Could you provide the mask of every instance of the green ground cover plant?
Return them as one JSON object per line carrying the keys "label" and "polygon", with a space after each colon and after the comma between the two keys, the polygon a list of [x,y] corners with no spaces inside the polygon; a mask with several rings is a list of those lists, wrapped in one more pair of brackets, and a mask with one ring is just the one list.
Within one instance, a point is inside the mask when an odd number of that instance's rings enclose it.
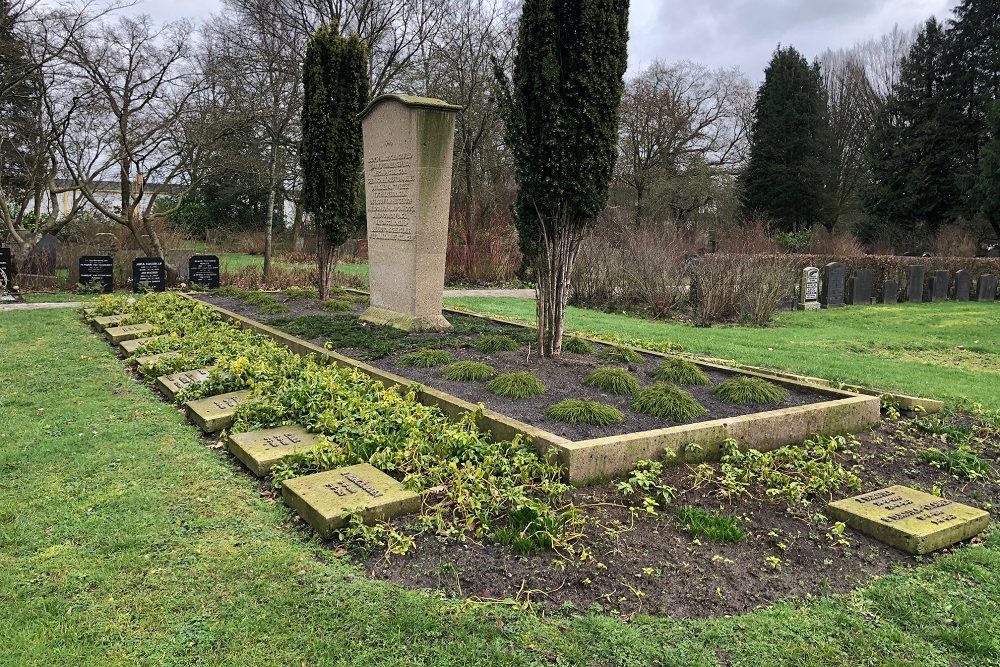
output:
{"label": "green ground cover plant", "polygon": [[661,382],[668,382],[685,385],[710,385],[710,380],[701,368],[692,362],[681,358],[671,358],[663,361],[653,372],[654,379]]}
{"label": "green ground cover plant", "polygon": [[499,352],[514,351],[521,349],[522,345],[516,338],[510,335],[502,334],[488,334],[480,337],[471,344],[478,351],[484,354],[491,354]]}
{"label": "green ground cover plant", "polygon": [[623,421],[623,414],[616,408],[588,399],[565,399],[546,408],[544,414],[552,420],[572,424],[585,424],[597,426],[606,426]]}
{"label": "green ground cover plant", "polygon": [[788,396],[787,390],[769,381],[760,378],[748,376],[742,376],[724,381],[714,390],[714,394],[722,400],[728,402],[743,405],[749,405],[753,404],[762,405],[779,403]]}
{"label": "green ground cover plant", "polygon": [[677,518],[679,525],[691,535],[697,537],[703,537],[720,542],[738,543],[744,540],[746,535],[736,518],[728,515],[707,511],[699,508],[687,507],[679,507],[677,511]]}
{"label": "green ground cover plant", "polygon": [[674,422],[684,422],[689,421],[705,414],[707,410],[692,396],[687,392],[673,385],[666,383],[658,383],[641,389],[636,393],[631,405],[631,409],[636,412],[657,417]]}
{"label": "green ground cover plant", "polygon": [[486,384],[486,389],[497,395],[514,399],[527,399],[544,393],[548,390],[541,381],[531,373],[526,371],[501,374]]}
{"label": "green ground cover plant", "polygon": [[292,335],[307,339],[323,339],[328,349],[350,348],[363,351],[363,356],[368,359],[379,359],[396,353],[403,348],[406,332],[387,326],[362,323],[358,318],[350,314],[331,313],[330,315],[308,315],[296,318],[271,318],[266,323]]}
{"label": "green ground cover plant", "polygon": [[403,367],[430,368],[452,363],[455,362],[455,357],[447,351],[438,349],[422,348],[406,354],[402,356],[398,359],[398,364]]}
{"label": "green ground cover plant", "polygon": [[348,301],[340,299],[329,299],[320,303],[320,307],[326,310],[333,312],[344,312],[352,310],[352,304]]}
{"label": "green ground cover plant", "polygon": [[442,378],[449,381],[484,381],[495,377],[497,373],[496,369],[490,365],[478,362],[468,361],[460,361],[448,365],[442,371]]}
{"label": "green ground cover plant", "polygon": [[612,394],[621,395],[630,395],[636,393],[640,388],[640,382],[626,369],[615,367],[597,368],[585,377],[584,384]]}
{"label": "green ground cover plant", "polygon": [[591,354],[595,351],[593,345],[588,341],[577,336],[568,336],[563,342],[563,351],[578,354]]}
{"label": "green ground cover plant", "polygon": [[644,360],[640,353],[626,346],[606,346],[600,353],[601,358],[608,361],[624,363],[641,364]]}

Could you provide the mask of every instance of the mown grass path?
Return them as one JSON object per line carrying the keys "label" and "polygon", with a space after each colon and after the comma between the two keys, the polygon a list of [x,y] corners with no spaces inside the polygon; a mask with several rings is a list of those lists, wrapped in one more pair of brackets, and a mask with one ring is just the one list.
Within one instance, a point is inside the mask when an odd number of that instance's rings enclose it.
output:
{"label": "mown grass path", "polygon": [[[728,326],[700,328],[677,322],[652,320],[569,307],[566,322],[567,330],[598,335],[610,333],[633,341],[676,342],[683,346],[687,352],[886,390],[893,390],[954,403],[980,403],[989,411],[1000,411],[1000,303],[902,304],[894,306],[850,307],[825,311],[781,313],[771,328],[762,329]],[[447,298],[447,304],[474,311],[534,323],[535,303],[521,299],[489,298]]]}
{"label": "mown grass path", "polygon": [[309,665],[580,665],[929,666],[998,664],[1000,660],[1000,543],[995,532],[987,547],[972,548],[871,584],[863,593],[799,605],[784,604],[739,618],[692,622],[640,617],[628,623],[596,613],[572,618],[539,618],[506,605],[464,604],[366,579],[360,570],[295,527],[283,505],[261,498],[258,483],[228,458],[209,448],[180,414],[126,374],[110,348],[76,321],[72,312],[53,310],[2,314],[0,324],[0,663],[3,667],[118,665]]}

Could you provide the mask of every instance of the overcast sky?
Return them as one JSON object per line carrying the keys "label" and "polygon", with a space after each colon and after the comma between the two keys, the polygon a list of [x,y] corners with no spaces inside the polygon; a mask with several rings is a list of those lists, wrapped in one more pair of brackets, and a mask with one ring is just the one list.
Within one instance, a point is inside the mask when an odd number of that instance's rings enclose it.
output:
{"label": "overcast sky", "polygon": [[[635,71],[658,59],[665,61],[691,60],[715,67],[740,66],[754,81],[758,81],[777,44],[796,46],[810,60],[827,48],[841,48],[889,32],[895,24],[907,29],[933,15],[946,19],[957,0],[632,0],[630,23],[630,71]],[[205,17],[221,8],[221,0],[141,0],[134,11],[148,13],[158,20],[170,20],[186,16],[196,18]]]}

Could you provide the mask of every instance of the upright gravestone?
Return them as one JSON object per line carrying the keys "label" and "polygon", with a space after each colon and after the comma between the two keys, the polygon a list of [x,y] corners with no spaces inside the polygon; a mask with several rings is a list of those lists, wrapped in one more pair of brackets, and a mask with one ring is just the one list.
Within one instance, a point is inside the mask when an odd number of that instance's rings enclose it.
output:
{"label": "upright gravestone", "polygon": [[980,276],[977,285],[977,300],[980,302],[991,302],[996,299],[998,283],[998,278],[994,275],[986,274]]}
{"label": "upright gravestone", "polygon": [[924,266],[915,265],[908,268],[908,272],[906,296],[906,301],[919,303],[923,301],[924,285],[926,270]]}
{"label": "upright gravestone", "polygon": [[885,280],[883,288],[883,298],[882,300],[883,304],[895,304],[898,302],[899,284],[896,280]]}
{"label": "upright gravestone", "polygon": [[929,284],[930,301],[934,302],[944,301],[948,298],[950,283],[950,272],[946,270],[937,270],[931,273]]}
{"label": "upright gravestone", "polygon": [[362,113],[371,307],[362,315],[362,319],[411,331],[447,330],[451,327],[442,314],[442,304],[449,211],[455,114],[462,108],[440,100],[392,94],[376,97]]}
{"label": "upright gravestone", "polygon": [[820,271],[815,267],[806,267],[802,273],[800,288],[800,299],[799,308],[802,310],[815,310],[821,308],[818,301],[819,295]]}
{"label": "upright gravestone", "polygon": [[870,305],[872,301],[874,276],[872,269],[859,269],[855,273],[850,282],[850,299],[849,301],[851,305]]}
{"label": "upright gravestone", "polygon": [[836,308],[844,306],[846,269],[844,265],[838,262],[834,262],[824,266],[822,288],[820,300],[823,308]]}
{"label": "upright gravestone", "polygon": [[218,289],[220,286],[220,261],[218,256],[212,255],[194,255],[189,260],[189,283],[193,285],[198,285],[208,289]]}
{"label": "upright gravestone", "polygon": [[79,261],[79,282],[83,287],[100,285],[103,293],[113,293],[114,282],[113,271],[113,258],[109,256],[93,256],[80,256]]}
{"label": "upright gravestone", "polygon": [[164,260],[158,257],[141,257],[133,260],[133,286],[135,292],[151,291],[162,292],[166,290],[166,266]]}
{"label": "upright gravestone", "polygon": [[954,299],[957,301],[969,301],[971,292],[971,277],[968,271],[964,270],[960,270],[955,273],[954,292]]}
{"label": "upright gravestone", "polygon": [[13,258],[11,249],[6,247],[0,247],[0,303],[4,303],[19,302],[21,298],[14,290],[14,278],[15,274]]}
{"label": "upright gravestone", "polygon": [[28,254],[22,271],[39,276],[55,276],[56,267],[58,240],[53,234],[46,234],[40,238]]}

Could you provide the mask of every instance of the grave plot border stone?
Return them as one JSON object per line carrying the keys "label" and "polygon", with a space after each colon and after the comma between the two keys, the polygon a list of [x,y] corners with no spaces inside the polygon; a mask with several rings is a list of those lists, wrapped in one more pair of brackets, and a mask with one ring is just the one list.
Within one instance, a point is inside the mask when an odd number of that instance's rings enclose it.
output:
{"label": "grave plot border stone", "polygon": [[102,316],[94,318],[92,321],[92,325],[97,331],[102,332],[111,327],[119,326],[130,317],[127,315],[118,314],[116,315]]}
{"label": "grave plot border stone", "polygon": [[294,510],[324,539],[329,539],[334,531],[347,525],[351,515],[358,515],[368,524],[420,511],[422,501],[420,495],[407,489],[400,483],[367,463],[355,465],[287,480],[282,485],[282,497],[285,503]]}
{"label": "grave plot border stone", "polygon": [[187,388],[207,381],[213,368],[208,367],[189,371],[185,371],[163,375],[156,378],[155,383],[158,390],[172,402],[180,392]]}
{"label": "grave plot border stone", "polygon": [[106,336],[112,345],[118,345],[124,341],[142,337],[147,334],[151,333],[156,329],[153,325],[146,323],[139,323],[107,328],[104,332]]}
{"label": "grave plot border stone", "polygon": [[827,507],[827,516],[912,555],[928,554],[982,533],[989,526],[990,516],[986,511],[944,499],[904,486],[898,485],[831,503]]}
{"label": "grave plot border stone", "polygon": [[236,410],[250,395],[250,390],[241,390],[187,402],[185,405],[189,418],[206,433],[212,433],[220,431],[231,426],[234,420]]}
{"label": "grave plot border stone", "polygon": [[167,337],[164,335],[159,335],[150,337],[133,339],[121,342],[119,346],[124,353],[128,355],[132,355],[145,345],[146,343]]}
{"label": "grave plot border stone", "polygon": [[287,456],[307,452],[314,448],[323,441],[323,437],[310,432],[301,426],[293,425],[257,431],[229,434],[226,440],[227,449],[249,469],[256,477],[265,477],[273,466]]}
{"label": "grave plot border stone", "polygon": [[141,369],[156,363],[160,361],[173,359],[180,356],[180,352],[172,351],[157,354],[137,357],[132,358],[133,363],[139,368]]}

